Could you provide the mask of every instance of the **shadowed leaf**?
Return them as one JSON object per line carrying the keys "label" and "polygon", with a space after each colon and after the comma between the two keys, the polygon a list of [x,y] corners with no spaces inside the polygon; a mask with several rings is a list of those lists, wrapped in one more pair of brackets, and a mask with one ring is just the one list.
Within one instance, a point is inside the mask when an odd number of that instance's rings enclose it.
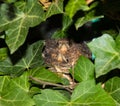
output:
{"label": "shadowed leaf", "polygon": [[[10,11],[9,8],[10,8],[9,5],[5,4],[2,4],[0,10],[0,31],[5,31],[6,33],[6,37],[5,39],[8,46],[10,50],[10,53],[13,54],[25,41],[26,37],[28,33],[29,27],[33,27],[39,24],[43,21],[44,21],[49,17],[54,14],[62,13],[62,1],[52,3],[50,7],[47,12],[44,12],[43,8],[42,7],[38,1],[39,0],[28,0],[25,2],[20,2],[19,5],[15,5],[17,6],[15,11]],[[15,14],[14,15],[13,19],[9,19],[8,14],[9,13]]]}
{"label": "shadowed leaf", "polygon": [[19,50],[18,52],[11,57],[6,58],[5,60],[1,60],[0,63],[0,72],[2,72],[4,74],[9,74],[14,75],[12,74],[18,75],[22,73],[23,71],[28,70],[31,68],[33,68],[37,66],[41,66],[43,63],[42,57],[41,54],[43,46],[43,42],[41,41],[39,41],[33,44],[28,46],[26,50],[24,49]]}

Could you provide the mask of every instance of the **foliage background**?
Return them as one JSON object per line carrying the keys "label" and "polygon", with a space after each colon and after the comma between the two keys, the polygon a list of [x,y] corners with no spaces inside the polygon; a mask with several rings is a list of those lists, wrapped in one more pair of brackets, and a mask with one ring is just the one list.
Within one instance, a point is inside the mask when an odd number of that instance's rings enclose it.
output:
{"label": "foliage background", "polygon": [[[97,0],[93,0],[91,3],[87,4],[85,0],[53,0],[47,10],[44,10],[45,4],[41,4],[38,0],[5,0],[0,2],[0,106],[65,106],[120,106],[120,68],[120,36],[119,29],[120,25],[119,21],[120,21],[119,15],[120,9],[120,0],[102,0],[104,1]],[[43,28],[45,24],[47,27],[47,32],[43,30],[45,35],[50,35],[47,37],[58,38],[62,38],[69,37],[77,42],[85,41],[88,42],[87,44],[96,58],[92,61],[83,56],[79,58],[74,68],[74,78],[77,82],[77,86],[72,91],[72,93],[65,89],[69,84],[63,79],[54,73],[46,69],[44,62],[42,58],[42,51],[44,44],[44,40],[45,36],[40,35],[41,30],[39,30],[39,27]],[[49,84],[56,84],[60,83],[61,87],[47,86],[46,82],[49,82]],[[44,81],[44,83],[39,84],[39,81]],[[46,24],[50,20],[50,25]],[[56,21],[58,25],[54,24]]]}

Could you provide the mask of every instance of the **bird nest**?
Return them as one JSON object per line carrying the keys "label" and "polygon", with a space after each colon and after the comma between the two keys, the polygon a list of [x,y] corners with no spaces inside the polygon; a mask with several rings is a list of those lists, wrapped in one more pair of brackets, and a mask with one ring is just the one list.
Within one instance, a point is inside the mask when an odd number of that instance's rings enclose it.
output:
{"label": "bird nest", "polygon": [[56,40],[52,39],[49,39],[45,41],[45,45],[44,47],[42,56],[43,56],[45,63],[50,70],[59,74],[60,75],[61,75],[66,78],[70,81],[71,84],[72,82],[72,80],[69,75],[69,69],[75,67],[73,66],[77,63],[76,62],[81,55],[88,57],[86,58],[91,58],[91,53],[89,49],[85,43],[76,43],[73,41],[71,41],[67,39],[60,39]]}

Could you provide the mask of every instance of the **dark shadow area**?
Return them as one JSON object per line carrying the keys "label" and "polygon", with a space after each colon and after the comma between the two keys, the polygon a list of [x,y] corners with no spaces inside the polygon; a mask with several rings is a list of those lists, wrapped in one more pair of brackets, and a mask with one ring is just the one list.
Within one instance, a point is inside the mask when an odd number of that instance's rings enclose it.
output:
{"label": "dark shadow area", "polygon": [[105,30],[114,29],[116,30],[115,26],[115,22],[111,20],[106,17],[105,18],[101,18],[99,21],[94,23],[90,21],[86,23],[81,27],[77,30],[76,30],[74,25],[71,26],[67,32],[69,34],[69,38],[74,40],[74,41],[79,43],[80,42],[93,40],[91,39],[101,36],[103,31]]}
{"label": "dark shadow area", "polygon": [[64,0],[63,3],[63,8],[64,6],[63,10],[65,11],[65,8],[69,0]]}
{"label": "dark shadow area", "polygon": [[97,78],[96,81],[97,83],[102,82],[103,83],[112,78],[116,76],[119,77],[120,77],[120,69],[116,69],[111,71],[105,75],[103,75]]}
{"label": "dark shadow area", "polygon": [[[17,63],[20,59],[26,55],[26,51],[28,47],[28,44],[31,44],[37,41],[42,40],[48,39],[51,38],[52,35],[56,30],[61,28],[62,26],[62,16],[60,13],[59,15],[55,15],[49,18],[44,22],[43,22],[39,25],[32,28],[30,28],[27,38],[24,44],[20,47],[19,47],[17,51],[11,55],[10,52],[8,53],[10,58],[13,65]],[[5,47],[7,47],[5,40],[6,39],[0,39],[0,48]],[[5,34],[4,32],[1,32],[0,35],[1,36]]]}
{"label": "dark shadow area", "polygon": [[9,19],[10,20],[14,19],[16,17],[15,12],[15,7],[13,3],[9,4],[8,5],[8,10],[7,15]]}
{"label": "dark shadow area", "polygon": [[5,40],[0,38],[0,48],[8,47],[7,46],[5,42]]}
{"label": "dark shadow area", "polygon": [[0,4],[4,3],[4,1],[2,0],[0,0]]}
{"label": "dark shadow area", "polygon": [[26,55],[27,45],[26,43],[24,44],[14,53],[11,55],[9,52],[9,56],[13,65],[15,64],[20,60],[22,60],[20,59]]}
{"label": "dark shadow area", "polygon": [[39,24],[39,25],[29,29],[29,32],[27,37],[26,42],[32,43],[37,41],[40,40],[50,39],[53,33],[57,30],[62,28],[62,14],[57,14],[59,15],[54,15],[49,18],[45,21]]}
{"label": "dark shadow area", "polygon": [[[95,7],[93,7],[88,11],[83,11],[81,10],[77,11],[73,17],[73,20],[74,22],[78,19],[82,17],[85,17],[87,15],[85,14],[90,14],[92,12],[93,13],[94,11],[94,16],[97,16],[95,17],[102,15],[103,13],[103,11],[101,7],[102,7],[102,3],[99,1]],[[93,6],[96,1],[94,1],[90,3],[89,6],[89,7],[92,6],[93,3]]]}
{"label": "dark shadow area", "polygon": [[[94,23],[90,21],[86,23],[81,27],[80,26],[78,30],[76,30],[74,25],[71,26],[68,31],[68,32],[70,36],[68,37],[75,40],[73,41],[80,43],[78,42],[89,41],[96,37],[101,36],[101,30],[103,30],[99,27],[103,27],[102,24],[103,26],[103,21],[104,21],[104,25],[106,24],[104,20],[101,19],[100,20],[100,21]],[[73,23],[77,22],[75,21],[77,20],[81,17],[84,17],[86,13],[87,14],[91,12],[94,11],[95,11],[95,16],[100,16],[103,12],[101,9],[101,2],[98,2],[97,6],[96,7],[91,9],[92,10],[86,11],[81,11],[83,10],[76,11],[78,12],[74,15],[73,19]],[[91,2],[89,5],[89,6],[93,4],[93,3],[97,1],[98,0]]]}
{"label": "dark shadow area", "polygon": [[16,10],[16,6],[15,8],[14,3],[8,3],[0,2],[0,7],[2,8],[1,11],[3,12],[0,14],[4,16],[2,17],[8,18],[6,19],[11,20],[15,18],[16,16],[15,12]]}
{"label": "dark shadow area", "polygon": [[[13,63],[14,64],[17,62],[26,54],[27,44],[31,44],[39,40],[43,40],[50,39],[53,34],[56,30],[58,30],[62,28],[62,24],[63,14],[56,14],[58,15],[54,15],[47,19],[47,20],[32,28],[30,28],[25,42],[13,55],[10,55],[11,60]],[[80,42],[89,41],[96,37],[101,36],[103,30],[109,29],[114,26],[114,22],[105,17],[106,18],[100,19],[100,21],[94,23],[90,22],[85,23],[84,25],[77,30],[76,29],[73,23],[68,29],[66,33],[69,35],[68,38],[74,40],[74,41],[79,43]],[[7,15],[8,15],[10,20],[14,18],[15,16],[15,9],[13,4],[9,4],[7,9]],[[82,11],[78,11],[73,18],[73,21],[77,20],[80,17],[84,16],[85,13]],[[1,44],[0,47],[2,47],[7,46],[4,39],[0,39]],[[98,9],[95,15],[99,15],[101,13],[97,12],[99,11],[99,7]],[[69,0],[65,0],[64,3],[65,6]],[[96,6],[98,7],[100,6]]]}

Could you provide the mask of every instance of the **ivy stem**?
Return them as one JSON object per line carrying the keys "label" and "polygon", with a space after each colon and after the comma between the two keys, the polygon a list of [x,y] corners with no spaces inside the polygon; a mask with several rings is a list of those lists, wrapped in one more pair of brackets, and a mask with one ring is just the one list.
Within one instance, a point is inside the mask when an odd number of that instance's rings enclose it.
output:
{"label": "ivy stem", "polygon": [[72,85],[65,85],[57,84],[49,82],[43,81],[39,79],[35,78],[31,76],[29,76],[30,79],[36,82],[38,82],[38,83],[43,85],[43,88],[47,85],[53,86],[60,87],[64,89],[65,89],[71,93],[72,93],[71,86]]}

